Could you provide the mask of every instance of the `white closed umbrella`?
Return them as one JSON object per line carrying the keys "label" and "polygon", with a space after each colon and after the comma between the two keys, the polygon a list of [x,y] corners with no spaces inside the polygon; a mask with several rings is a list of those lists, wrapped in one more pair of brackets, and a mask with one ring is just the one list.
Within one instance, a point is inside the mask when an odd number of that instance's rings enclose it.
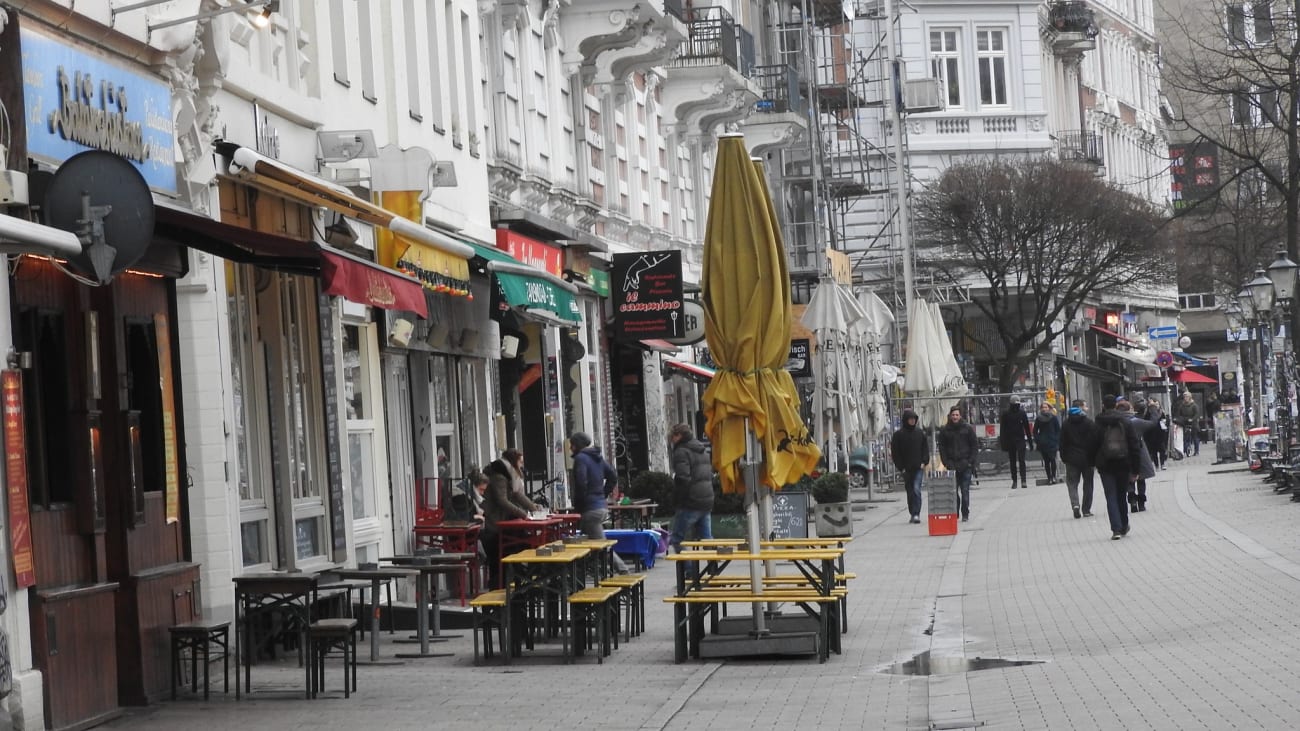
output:
{"label": "white closed umbrella", "polygon": [[917,404],[914,410],[918,413],[920,425],[937,428],[944,423],[948,409],[969,391],[954,356],[939,309],[921,298],[916,298],[909,316],[909,336],[904,391],[916,397]]}
{"label": "white closed umbrella", "polygon": [[828,467],[833,471],[841,467],[838,463],[841,453],[833,440],[837,432],[842,440],[855,440],[849,433],[855,431],[850,414],[854,401],[851,391],[851,370],[846,360],[856,323],[863,316],[859,308],[847,306],[851,302],[856,303],[836,282],[824,280],[818,284],[801,318],[801,323],[816,335],[818,344],[818,356],[814,364],[815,386],[813,403],[819,438],[830,445],[826,455]]}

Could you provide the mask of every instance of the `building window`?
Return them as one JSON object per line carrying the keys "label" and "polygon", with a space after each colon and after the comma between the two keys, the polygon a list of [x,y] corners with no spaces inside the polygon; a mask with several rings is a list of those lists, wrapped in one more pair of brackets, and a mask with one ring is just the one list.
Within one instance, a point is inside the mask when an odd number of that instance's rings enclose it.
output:
{"label": "building window", "polygon": [[[438,132],[444,132],[442,73],[442,54],[443,50],[440,43],[428,42],[428,63],[429,71],[427,79],[420,79],[419,82],[428,84],[431,104],[430,114],[433,127]],[[426,3],[426,39],[437,39],[441,36],[437,21],[436,5],[432,3]]]}
{"label": "building window", "polygon": [[331,0],[330,8],[331,46],[334,78],[337,82],[346,86],[350,86],[348,71],[347,42],[346,24],[344,14],[344,0]]}
{"label": "building window", "polygon": [[981,29],[976,31],[977,41],[976,47],[979,81],[980,103],[984,106],[999,106],[1008,104],[1007,91],[1007,54],[1005,38],[1006,31],[997,29]]}
{"label": "building window", "polygon": [[1216,295],[1213,293],[1198,293],[1194,294],[1179,295],[1179,306],[1181,310],[1211,310],[1216,308]]}
{"label": "building window", "polygon": [[420,93],[421,87],[424,82],[419,71],[419,60],[418,55],[419,45],[417,33],[415,0],[403,0],[404,39],[406,63],[408,106],[408,112],[411,118],[417,121],[422,120],[422,114]]}
{"label": "building window", "polygon": [[961,82],[959,36],[959,31],[954,29],[943,29],[930,31],[930,52],[932,72],[933,76],[940,79],[947,96],[946,101],[949,108],[961,107]]}
{"label": "building window", "polygon": [[358,29],[360,48],[360,57],[362,81],[362,96],[369,101],[376,102],[377,97],[375,77],[375,51],[373,43],[372,20],[371,16],[372,8],[369,0],[359,0],[357,4],[358,16]]}
{"label": "building window", "polygon": [[1274,39],[1274,25],[1271,6],[1268,2],[1229,4],[1225,9],[1225,28],[1229,42],[1234,45],[1257,45],[1271,43]]}

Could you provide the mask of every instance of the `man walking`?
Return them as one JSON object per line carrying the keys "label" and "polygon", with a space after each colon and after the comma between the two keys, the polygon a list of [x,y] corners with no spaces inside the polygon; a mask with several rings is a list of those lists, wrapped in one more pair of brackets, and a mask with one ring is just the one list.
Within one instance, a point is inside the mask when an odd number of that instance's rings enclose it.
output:
{"label": "man walking", "polygon": [[1199,456],[1200,436],[1200,410],[1191,391],[1185,391],[1181,400],[1173,409],[1175,422],[1183,428],[1183,453],[1185,457]]}
{"label": "man walking", "polygon": [[1001,448],[1008,453],[1012,480],[1011,489],[1017,489],[1017,467],[1019,481],[1025,488],[1029,487],[1027,480],[1026,452],[1032,441],[1028,417],[1022,409],[1017,397],[1011,396],[1008,410],[1000,418],[999,439]]}
{"label": "man walking", "polygon": [[1115,409],[1116,397],[1108,394],[1103,400],[1103,412],[1098,416],[1090,453],[1104,490],[1112,536],[1112,540],[1119,540],[1129,532],[1129,522],[1127,492],[1129,484],[1136,481],[1141,469],[1140,456],[1141,442],[1129,418]]}
{"label": "man walking", "polygon": [[[568,438],[573,459],[573,482],[571,499],[575,509],[580,513],[579,528],[589,539],[604,540],[603,525],[608,516],[607,495],[617,483],[617,472],[603,459],[599,447],[592,446],[592,440],[585,432],[577,431]],[[619,573],[628,573],[628,567],[617,553],[612,553],[614,566]]]}
{"label": "man walking", "polygon": [[937,444],[940,456],[945,466],[954,472],[958,494],[960,514],[963,522],[969,521],[970,503],[969,492],[973,474],[973,470],[978,451],[978,441],[973,427],[963,420],[962,410],[956,407],[950,410],[947,423],[937,434]]}
{"label": "man walking", "polygon": [[[1066,485],[1074,517],[1092,516],[1091,510],[1094,494],[1094,469],[1091,457],[1091,448],[1093,441],[1094,424],[1087,414],[1087,403],[1082,400],[1074,400],[1067,412],[1067,417],[1061,428],[1060,441],[1060,457],[1065,466]],[[1083,493],[1081,502],[1078,488],[1081,480],[1083,484]]]}
{"label": "man walking", "polygon": [[713,472],[708,448],[696,439],[689,426],[683,423],[674,426],[669,434],[673,446],[672,463],[674,483],[673,495],[676,508],[671,528],[670,546],[680,554],[682,543],[693,529],[696,539],[711,539],[711,512],[714,501],[714,492],[712,482]]}
{"label": "man walking", "polygon": [[902,415],[902,427],[894,433],[891,439],[891,453],[894,466],[903,474],[911,523],[920,523],[920,512],[922,505],[921,489],[924,469],[928,466],[930,455],[930,447],[928,438],[923,429],[918,428],[919,417],[912,409],[905,409]]}

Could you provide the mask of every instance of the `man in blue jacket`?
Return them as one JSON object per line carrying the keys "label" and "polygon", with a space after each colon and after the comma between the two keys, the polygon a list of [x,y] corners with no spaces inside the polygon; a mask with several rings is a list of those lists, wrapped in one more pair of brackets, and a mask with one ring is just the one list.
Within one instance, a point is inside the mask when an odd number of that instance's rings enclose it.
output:
{"label": "man in blue jacket", "polygon": [[[581,515],[579,523],[580,530],[589,538],[600,540],[605,538],[603,525],[608,517],[607,496],[617,484],[617,472],[603,459],[600,448],[592,445],[592,440],[585,432],[577,431],[568,438],[573,459],[572,500],[574,507]],[[614,567],[620,573],[628,573],[628,568],[619,555],[614,553]]]}

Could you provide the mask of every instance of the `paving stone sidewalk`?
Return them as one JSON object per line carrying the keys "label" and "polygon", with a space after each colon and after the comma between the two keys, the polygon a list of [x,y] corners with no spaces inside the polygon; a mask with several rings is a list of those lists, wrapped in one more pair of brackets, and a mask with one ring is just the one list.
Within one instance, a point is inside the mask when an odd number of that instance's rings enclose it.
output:
{"label": "paving stone sidewalk", "polygon": [[[338,692],[318,701],[284,698],[183,700],[142,710],[111,724],[111,728],[424,729],[875,729],[980,728],[993,729],[1286,729],[1300,727],[1300,695],[1293,691],[1294,661],[1300,654],[1296,616],[1300,601],[1300,508],[1236,465],[1211,465],[1209,456],[1174,462],[1150,482],[1149,510],[1131,517],[1131,535],[1111,542],[1099,486],[1093,518],[1073,519],[1063,484],[1010,491],[1008,480],[985,480],[972,491],[972,517],[955,536],[931,537],[925,525],[910,525],[900,493],[885,493],[860,514],[846,564],[860,576],[852,585],[844,653],[819,666],[815,659],[753,659],[673,664],[669,607],[658,600],[671,592],[672,567],[663,562],[649,573],[648,630],[598,666],[592,656],[564,666],[555,647],[508,666],[473,667],[468,635],[439,646],[457,655],[361,669],[359,693],[345,701]],[[254,683],[287,689],[301,684],[299,669],[288,664],[255,668]],[[933,675],[903,675],[884,671],[928,651]],[[337,688],[338,667],[328,671],[331,688]]]}

